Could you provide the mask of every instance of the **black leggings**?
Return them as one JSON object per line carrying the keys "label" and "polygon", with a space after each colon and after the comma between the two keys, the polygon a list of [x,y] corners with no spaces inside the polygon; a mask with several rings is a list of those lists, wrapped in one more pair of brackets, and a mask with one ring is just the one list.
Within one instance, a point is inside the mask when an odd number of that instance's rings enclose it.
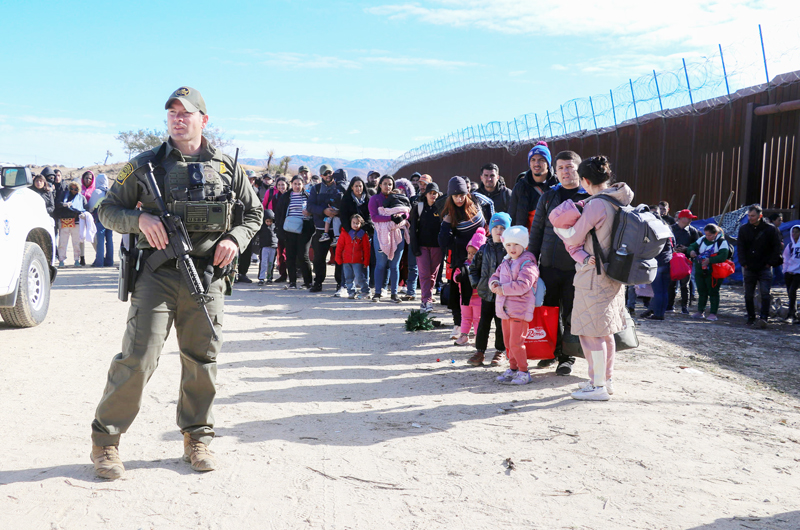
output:
{"label": "black leggings", "polygon": [[297,234],[289,232],[285,232],[285,241],[284,245],[286,252],[286,263],[290,284],[296,284],[297,278],[297,269],[300,268],[305,284],[311,284],[312,280],[311,267],[311,263],[309,257],[309,252],[312,236],[314,233],[314,226],[312,221],[306,220],[303,224],[303,229],[301,234]]}
{"label": "black leggings", "polygon": [[496,351],[505,351],[505,347],[500,318],[496,316],[495,309],[495,302],[488,302],[485,300],[481,300],[481,312],[479,324],[477,330],[475,342],[477,351],[486,352],[492,320],[495,324],[495,339],[494,343]]}

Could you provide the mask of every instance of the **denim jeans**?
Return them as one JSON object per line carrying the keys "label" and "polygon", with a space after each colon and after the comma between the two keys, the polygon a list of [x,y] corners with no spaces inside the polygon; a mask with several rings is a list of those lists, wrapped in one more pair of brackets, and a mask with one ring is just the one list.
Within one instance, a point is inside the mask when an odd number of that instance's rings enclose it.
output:
{"label": "denim jeans", "polygon": [[344,278],[344,283],[349,295],[354,294],[359,287],[363,295],[369,295],[369,288],[366,276],[366,269],[362,263],[345,263],[342,265]]}
{"label": "denim jeans", "polygon": [[761,300],[760,318],[767,320],[769,315],[769,311],[771,302],[770,290],[773,278],[773,272],[770,266],[766,266],[760,270],[752,270],[748,268],[744,270],[745,302],[747,314],[748,318],[755,318],[755,307],[754,300],[756,285],[759,285]]}
{"label": "denim jeans", "polygon": [[663,317],[665,313],[668,302],[668,292],[671,279],[670,276],[670,264],[659,265],[657,269],[657,274],[655,279],[652,284],[654,295],[648,308],[653,311],[654,316],[659,317]]}
{"label": "denim jeans", "polygon": [[[390,282],[391,294],[396,295],[399,283],[399,263],[403,253],[405,242],[401,241],[395,251],[393,259],[389,260],[388,256],[383,251],[378,250],[376,257],[375,294],[380,296],[382,290],[386,284],[387,275]],[[380,246],[376,240],[376,247]]]}
{"label": "denim jeans", "polygon": [[111,229],[105,228],[97,219],[95,223],[97,231],[96,236],[97,241],[96,252],[96,258],[93,264],[94,267],[110,267],[114,265],[114,256],[113,233]]}
{"label": "denim jeans", "polygon": [[406,283],[406,293],[411,296],[416,296],[416,291],[418,276],[418,272],[417,257],[411,251],[407,252],[408,258],[408,273]]}

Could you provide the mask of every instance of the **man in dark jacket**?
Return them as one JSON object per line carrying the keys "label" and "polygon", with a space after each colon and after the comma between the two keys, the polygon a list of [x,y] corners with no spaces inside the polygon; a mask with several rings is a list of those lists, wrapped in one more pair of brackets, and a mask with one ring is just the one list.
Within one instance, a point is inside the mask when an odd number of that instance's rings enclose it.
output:
{"label": "man in dark jacket", "polygon": [[508,211],[512,219],[512,225],[531,226],[533,214],[540,197],[549,189],[557,183],[552,171],[551,162],[551,155],[546,142],[539,142],[528,152],[528,160],[529,170],[519,175],[513,189]]}
{"label": "man in dark jacket", "polygon": [[[748,208],[748,223],[740,228],[738,236],[738,258],[743,271],[745,291],[745,300],[747,315],[747,325],[755,325],[762,330],[767,327],[770,306],[771,302],[770,289],[773,277],[772,267],[782,264],[781,247],[781,237],[778,229],[763,219],[762,208],[757,203]],[[761,299],[760,318],[756,321],[754,300],[755,290],[757,283],[760,291]]]}
{"label": "man in dark jacket", "polygon": [[[675,251],[685,254],[687,253],[687,247],[698,240],[703,234],[689,223],[696,218],[689,209],[678,211],[676,222],[671,227],[675,242]],[[689,314],[690,297],[691,275],[679,281],[680,282],[682,314]],[[674,310],[674,305],[678,283],[678,281],[671,281],[669,289],[669,294],[667,310],[669,312]]]}
{"label": "man in dark jacket", "polygon": [[575,263],[568,252],[562,240],[557,236],[548,216],[558,205],[567,200],[579,201],[589,198],[588,194],[580,187],[577,169],[581,161],[580,155],[572,151],[562,151],[555,158],[555,169],[559,184],[544,193],[538,203],[530,230],[528,250],[537,258],[540,270],[540,277],[546,286],[544,306],[560,307],[560,321],[555,352],[555,359],[540,361],[538,367],[545,367],[557,361],[556,375],[570,375],[575,358],[563,353],[563,335],[570,335],[574,290],[573,281],[575,273]]}
{"label": "man in dark jacket", "polygon": [[[312,214],[316,230],[312,240],[312,246],[314,251],[313,270],[315,278],[309,292],[320,292],[326,276],[326,270],[328,255],[332,240],[320,241],[321,236],[325,233],[325,217],[332,218],[338,215],[338,210],[332,206],[339,201],[345,190],[344,186],[335,181],[333,168],[327,164],[323,164],[320,168],[321,182],[312,186],[308,201],[308,209]],[[337,293],[341,284],[341,277],[335,273],[337,285]]]}
{"label": "man in dark jacket", "polygon": [[481,183],[478,188],[477,192],[490,198],[494,205],[494,209],[495,213],[502,212],[508,212],[512,194],[511,190],[506,187],[504,181],[500,175],[498,166],[493,163],[487,163],[481,169],[481,176],[480,174]]}

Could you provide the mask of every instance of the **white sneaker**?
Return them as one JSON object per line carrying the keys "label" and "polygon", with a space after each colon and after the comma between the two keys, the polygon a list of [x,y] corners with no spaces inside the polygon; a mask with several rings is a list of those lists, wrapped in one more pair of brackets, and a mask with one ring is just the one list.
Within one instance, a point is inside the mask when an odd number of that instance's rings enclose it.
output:
{"label": "white sneaker", "polygon": [[451,339],[455,340],[459,338],[461,334],[460,330],[460,326],[455,326],[452,331],[450,336],[450,340]]}
{"label": "white sneaker", "polygon": [[348,297],[350,299],[355,299],[357,294],[355,291],[354,292],[349,294]]}
{"label": "white sneaker", "polygon": [[427,313],[431,312],[431,310],[426,303],[421,303],[419,309],[420,312]]}
{"label": "white sneaker", "polygon": [[427,303],[427,312],[432,312],[434,307],[434,303],[431,301]]}
{"label": "white sneaker", "polygon": [[596,387],[589,383],[583,388],[571,394],[571,398],[578,400],[605,401],[609,401],[610,396],[605,387]]}
{"label": "white sneaker", "polygon": [[531,377],[529,372],[518,370],[515,376],[510,382],[510,384],[515,385],[522,385],[527,384],[531,382]]}
{"label": "white sneaker", "polygon": [[[605,388],[607,392],[610,396],[614,394],[613,383],[611,379],[607,379],[609,380],[606,380]],[[578,384],[578,388],[582,390],[591,384],[591,382],[590,381],[586,381]]]}
{"label": "white sneaker", "polygon": [[509,368],[502,374],[496,378],[496,381],[502,384],[506,384],[511,383],[517,374],[518,370],[513,370]]}

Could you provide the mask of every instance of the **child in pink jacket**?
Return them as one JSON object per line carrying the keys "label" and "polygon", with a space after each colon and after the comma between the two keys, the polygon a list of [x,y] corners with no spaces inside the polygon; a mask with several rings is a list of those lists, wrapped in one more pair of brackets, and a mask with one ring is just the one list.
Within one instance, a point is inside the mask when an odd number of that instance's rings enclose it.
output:
{"label": "child in pink jacket", "polygon": [[479,250],[486,242],[485,228],[479,227],[473,236],[467,246],[467,252],[468,256],[461,268],[457,269],[453,272],[453,279],[461,284],[461,320],[460,335],[454,344],[459,345],[464,345],[468,344],[470,331],[474,328],[474,333],[477,334],[477,329],[480,321],[481,311],[481,300],[477,289],[473,289],[470,282],[469,273],[469,269],[475,256]]}
{"label": "child in pink jacket", "polygon": [[503,240],[507,255],[489,280],[489,287],[496,296],[496,314],[502,321],[503,335],[509,358],[510,368],[496,379],[499,383],[507,383],[520,385],[530,383],[531,377],[528,371],[527,358],[524,342],[535,307],[535,296],[533,290],[539,276],[538,264],[533,254],[525,250],[528,240],[528,230],[523,226],[513,226],[503,233]]}

